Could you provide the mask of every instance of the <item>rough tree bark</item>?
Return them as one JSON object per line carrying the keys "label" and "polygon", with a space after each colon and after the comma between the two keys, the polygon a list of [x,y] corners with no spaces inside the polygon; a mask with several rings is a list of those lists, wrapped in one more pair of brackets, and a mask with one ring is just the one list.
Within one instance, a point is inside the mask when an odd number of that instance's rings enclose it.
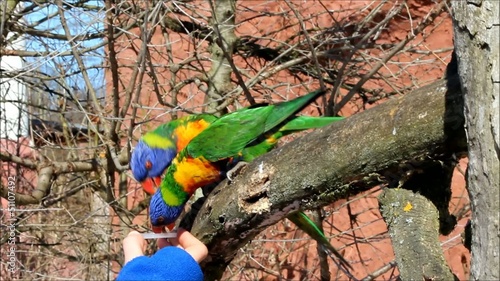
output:
{"label": "rough tree bark", "polygon": [[[230,183],[224,182],[213,191],[201,209],[191,231],[209,245],[209,256],[203,263],[206,280],[219,279],[228,263],[232,260],[238,249],[267,227],[284,218],[288,213],[302,209],[310,209],[325,205],[349,194],[355,194],[381,183],[387,183],[393,186],[400,180],[400,175],[412,169],[424,168],[429,162],[434,163],[436,159],[449,160],[454,153],[466,151],[465,134],[463,128],[463,106],[460,88],[456,79],[439,81],[405,96],[392,99],[383,104],[325,128],[319,129],[308,135],[273,151],[254,161]],[[183,220],[180,225],[186,226]]]}
{"label": "rough tree bark", "polygon": [[499,63],[500,43],[500,2],[475,0],[473,1],[452,1],[454,18],[455,48],[458,58],[459,71],[465,102],[465,111],[469,158],[467,177],[467,186],[471,202],[472,217],[471,221],[472,233],[471,258],[471,280],[499,280],[500,236],[499,228],[500,188],[499,172],[500,168],[500,121],[499,117],[500,97],[500,67]]}

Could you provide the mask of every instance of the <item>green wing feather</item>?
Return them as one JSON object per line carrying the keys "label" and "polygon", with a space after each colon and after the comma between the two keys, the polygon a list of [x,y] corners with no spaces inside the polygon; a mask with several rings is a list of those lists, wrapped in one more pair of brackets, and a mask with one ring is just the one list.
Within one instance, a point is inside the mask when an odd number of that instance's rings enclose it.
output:
{"label": "green wing feather", "polygon": [[224,116],[213,122],[210,127],[205,130],[192,140],[186,148],[188,154],[192,157],[203,157],[208,160],[213,162],[234,156],[240,152],[250,143],[255,140],[260,136],[269,131],[305,107],[313,100],[323,93],[323,91],[315,91],[308,94],[292,100],[274,105],[261,106],[245,108]]}
{"label": "green wing feather", "polygon": [[309,219],[305,213],[301,212],[295,212],[288,215],[287,218],[300,228],[302,230],[307,233],[310,237],[317,241],[320,245],[327,249],[335,256],[339,259],[340,263],[344,266],[352,269],[352,267],[338,251],[333,247],[325,236],[323,232],[319,229],[313,221]]}
{"label": "green wing feather", "polygon": [[342,117],[323,117],[301,116],[295,116],[291,118],[281,127],[276,132],[268,134],[268,136],[263,137],[246,146],[242,151],[240,159],[246,162],[250,162],[259,156],[269,152],[276,144],[277,140],[286,135],[303,130],[319,128],[340,120],[345,119]]}
{"label": "green wing feather", "polygon": [[276,126],[303,109],[319,96],[325,93],[325,91],[317,90],[300,97],[296,98],[292,100],[274,105],[272,113],[268,118],[265,125],[264,132],[266,132],[272,129]]}
{"label": "green wing feather", "polygon": [[264,129],[267,116],[272,112],[272,106],[249,109],[242,111],[238,111],[228,115],[223,116],[213,123],[190,142],[186,148],[189,155],[194,158],[203,157],[211,162],[215,162],[235,155],[249,143],[265,132]]}

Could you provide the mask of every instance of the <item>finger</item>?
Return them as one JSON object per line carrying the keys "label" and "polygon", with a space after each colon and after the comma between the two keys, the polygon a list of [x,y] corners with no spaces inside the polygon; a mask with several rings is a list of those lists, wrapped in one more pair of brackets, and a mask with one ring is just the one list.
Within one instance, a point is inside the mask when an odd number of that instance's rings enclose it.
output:
{"label": "finger", "polygon": [[172,238],[169,239],[165,238],[159,238],[157,241],[158,248],[161,249],[167,246],[172,246]]}
{"label": "finger", "polygon": [[135,258],[144,255],[144,249],[146,245],[146,241],[145,240],[140,233],[136,231],[131,231],[123,241],[123,248],[125,259],[125,263],[126,263]]}
{"label": "finger", "polygon": [[[179,243],[178,237],[174,238],[171,238],[169,239],[170,243],[172,246],[181,247]],[[179,236],[179,234],[177,231],[177,236]]]}
{"label": "finger", "polygon": [[[157,241],[158,248],[161,249],[167,246],[178,246],[177,237],[175,238],[158,238]],[[177,234],[175,230],[174,234]],[[168,229],[167,232],[169,232]]]}
{"label": "finger", "polygon": [[179,245],[185,249],[185,251],[189,253],[198,263],[205,259],[208,254],[208,250],[206,246],[199,240],[190,233],[187,231],[183,229],[178,229],[178,239]]}

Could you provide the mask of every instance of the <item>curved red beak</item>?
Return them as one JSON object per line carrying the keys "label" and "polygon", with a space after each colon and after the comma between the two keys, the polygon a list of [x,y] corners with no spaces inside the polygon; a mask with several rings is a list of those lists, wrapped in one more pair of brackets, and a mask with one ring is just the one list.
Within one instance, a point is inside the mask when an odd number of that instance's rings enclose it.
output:
{"label": "curved red beak", "polygon": [[[164,226],[152,226],[152,230],[153,232],[159,234],[157,233],[161,233],[165,232],[165,230]],[[168,231],[172,231],[174,229],[175,225],[175,223],[172,223],[166,226],[168,230]]]}
{"label": "curved red beak", "polygon": [[156,191],[157,187],[159,187],[161,183],[161,177],[155,177],[153,178],[148,178],[141,183],[144,191],[150,195],[153,195]]}
{"label": "curved red beak", "polygon": [[163,232],[164,228],[163,227],[153,226],[152,227],[153,232],[158,234]]}

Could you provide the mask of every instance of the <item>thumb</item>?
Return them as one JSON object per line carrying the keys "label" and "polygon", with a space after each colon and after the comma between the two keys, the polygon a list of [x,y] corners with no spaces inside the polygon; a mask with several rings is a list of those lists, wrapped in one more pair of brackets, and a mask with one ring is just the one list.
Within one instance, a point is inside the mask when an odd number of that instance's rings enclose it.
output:
{"label": "thumb", "polygon": [[179,228],[178,231],[178,239],[179,245],[195,259],[199,263],[208,256],[208,250],[206,246],[189,232],[183,229]]}
{"label": "thumb", "polygon": [[146,245],[146,241],[145,240],[140,233],[136,231],[131,231],[124,240],[123,243],[123,248],[125,259],[125,264],[137,257],[145,255],[144,254],[144,249]]}

